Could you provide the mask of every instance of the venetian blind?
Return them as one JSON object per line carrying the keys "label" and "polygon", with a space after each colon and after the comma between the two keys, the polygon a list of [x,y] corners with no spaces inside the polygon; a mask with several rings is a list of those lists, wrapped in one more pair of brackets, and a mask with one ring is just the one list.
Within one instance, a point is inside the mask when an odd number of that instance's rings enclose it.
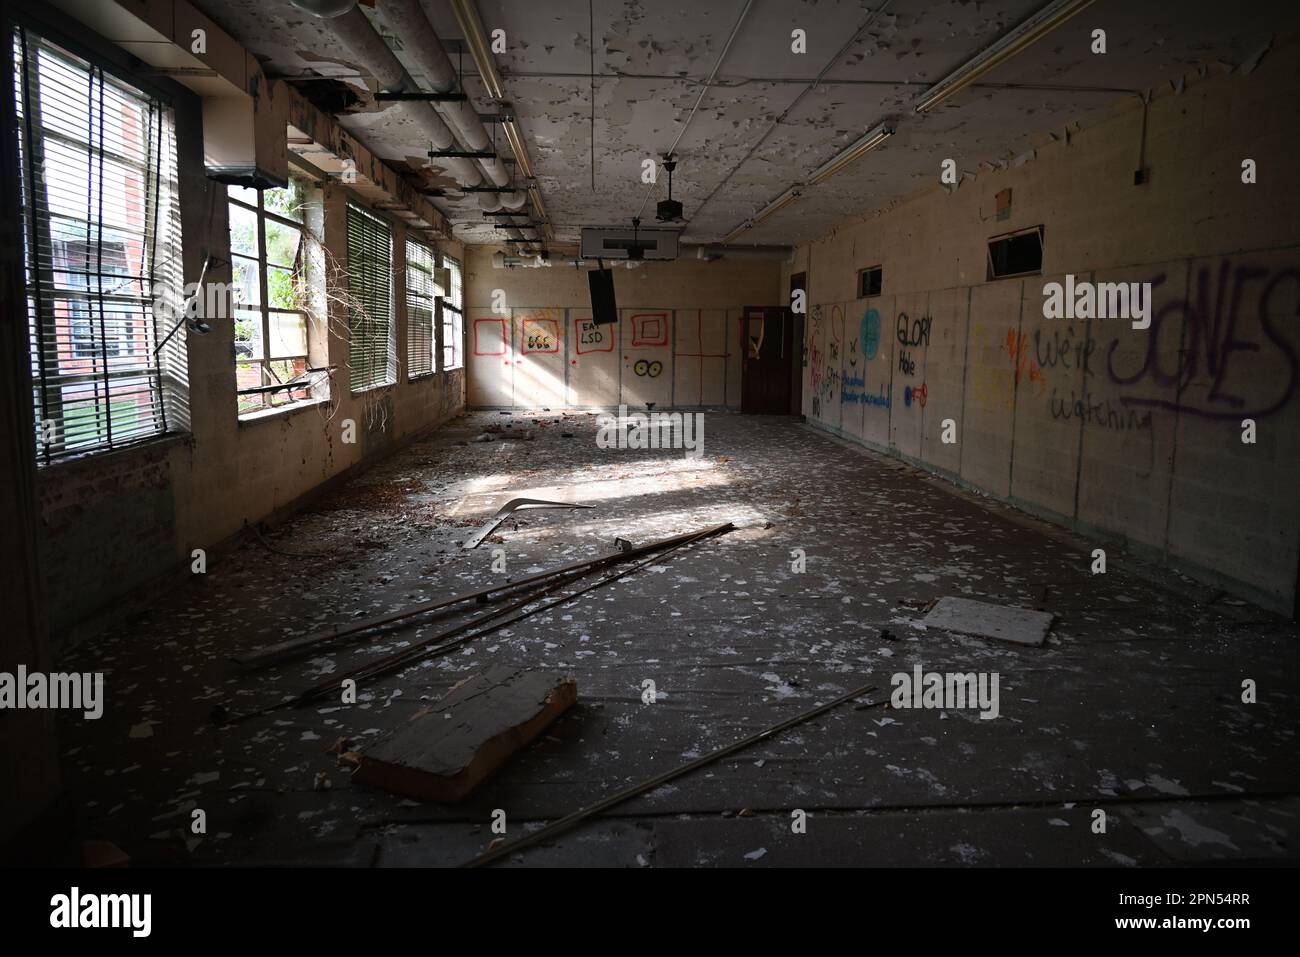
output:
{"label": "venetian blind", "polygon": [[23,244],[38,461],[43,464],[76,455],[104,451],[165,433],[189,428],[185,329],[169,336],[182,316],[179,207],[177,198],[176,151],[171,113],[165,104],[93,64],[21,27],[12,34],[21,179]]}
{"label": "venetian blind", "polygon": [[396,374],[394,341],[395,331],[392,309],[392,244],[391,229],[386,223],[354,204],[349,204],[347,214],[347,265],[349,292],[349,321],[350,339],[349,368],[351,388],[354,392],[394,383]]}
{"label": "venetian blind", "polygon": [[433,271],[435,267],[435,256],[430,248],[418,243],[408,241],[406,251],[407,356],[408,375],[412,377],[434,373],[434,288]]}

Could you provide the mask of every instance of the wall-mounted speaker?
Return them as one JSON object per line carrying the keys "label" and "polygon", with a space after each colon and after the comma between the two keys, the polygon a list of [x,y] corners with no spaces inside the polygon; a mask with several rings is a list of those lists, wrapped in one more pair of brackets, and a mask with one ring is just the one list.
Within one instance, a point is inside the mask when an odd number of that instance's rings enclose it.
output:
{"label": "wall-mounted speaker", "polygon": [[613,270],[595,269],[588,272],[593,325],[615,324],[618,320],[618,313],[615,296]]}

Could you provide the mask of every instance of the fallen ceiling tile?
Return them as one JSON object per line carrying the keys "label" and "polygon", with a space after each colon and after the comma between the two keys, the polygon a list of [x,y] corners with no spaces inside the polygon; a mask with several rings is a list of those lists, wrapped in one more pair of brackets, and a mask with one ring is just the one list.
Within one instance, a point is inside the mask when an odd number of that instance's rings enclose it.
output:
{"label": "fallen ceiling tile", "polygon": [[998,639],[1037,647],[1043,644],[1054,617],[1051,613],[954,597],[943,597],[921,621],[925,625],[958,633]]}

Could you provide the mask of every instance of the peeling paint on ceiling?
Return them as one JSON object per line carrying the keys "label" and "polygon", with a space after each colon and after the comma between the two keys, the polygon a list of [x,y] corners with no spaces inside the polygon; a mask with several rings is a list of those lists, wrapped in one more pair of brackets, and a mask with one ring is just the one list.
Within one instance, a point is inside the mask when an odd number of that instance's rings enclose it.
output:
{"label": "peeling paint on ceiling", "polygon": [[[909,109],[915,97],[1041,6],[1043,0],[811,0],[755,1],[688,129],[681,129],[744,6],[744,0],[591,0],[596,39],[594,125],[592,121],[588,5],[517,0],[479,0],[484,28],[506,30],[508,51],[496,57],[509,100],[526,136],[542,193],[559,240],[575,240],[582,225],[626,224],[644,203],[646,221],[666,191],[666,176],[651,189],[640,184],[642,160],[661,155],[681,134],[673,196],[685,205],[685,242],[714,242],[880,121],[898,116],[898,136],[745,235],[746,243],[793,243],[819,237],[849,217],[871,213],[936,181],[940,160],[951,156],[964,171],[1022,155],[1074,122],[1087,126],[1109,115],[1122,100],[1209,63],[1242,64],[1259,51],[1278,23],[1300,20],[1295,3],[1277,0],[1233,7],[1230,16],[1213,0],[1154,5],[1101,0],[930,114],[915,117]],[[385,159],[418,164],[428,148],[418,129],[372,99],[376,84],[324,22],[303,14],[285,0],[196,0],[196,5],[246,45],[272,74],[305,82],[329,78],[349,84],[360,99],[339,121]],[[437,200],[466,242],[493,242],[494,236],[472,195]],[[447,4],[424,0],[423,5],[454,63],[459,30]],[[492,111],[467,54],[465,88],[481,113]],[[870,27],[831,64],[821,84],[788,109],[875,10]],[[1107,30],[1108,53],[1089,52],[1091,31]],[[807,32],[807,53],[791,53],[790,37],[796,27]],[[423,79],[399,41],[389,40],[410,74]],[[381,1],[366,15],[387,35]],[[594,127],[596,188],[591,188]],[[446,179],[429,169],[429,182]]]}

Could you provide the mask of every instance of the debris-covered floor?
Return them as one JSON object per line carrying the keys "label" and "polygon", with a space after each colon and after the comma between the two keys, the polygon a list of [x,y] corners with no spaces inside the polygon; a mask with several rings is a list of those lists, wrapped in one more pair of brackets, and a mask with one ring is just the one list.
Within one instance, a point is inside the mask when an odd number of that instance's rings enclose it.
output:
{"label": "debris-covered floor", "polygon": [[[1300,859],[1297,628],[1168,573],[1157,576],[1112,551],[1106,575],[1090,574],[1091,545],[882,457],[845,447],[791,420],[708,413],[702,459],[671,451],[599,450],[595,415],[473,413],[403,450],[258,540],[252,537],[139,617],[73,650],[60,665],[70,671],[106,671],[103,719],[64,718],[60,730],[68,785],[85,835],[112,840],[138,864],[453,865],[490,845],[492,811],[505,810],[509,838],[869,682],[886,698],[896,671],[993,672],[1000,674],[1000,717],[981,721],[978,711],[842,707],[643,796],[551,843],[510,858],[522,865],[1058,864],[1131,865]],[[361,687],[359,704],[304,707],[221,726],[209,720],[215,706],[244,714],[461,619],[447,616],[247,675],[228,660],[264,644],[498,581],[493,549],[503,549],[509,577],[613,551],[616,537],[639,544],[729,520],[741,528],[676,552],[632,575],[437,658]],[[579,702],[458,807],[425,804],[352,784],[335,750],[364,750],[431,700],[491,663],[538,667],[576,677]],[[1042,648],[961,636],[917,624],[931,602],[946,595],[1048,610],[1058,617]],[[518,496],[587,502],[594,510],[519,512],[473,552],[458,547],[501,503]],[[791,810],[807,811],[807,833],[792,834]],[[206,835],[190,832],[196,808],[206,813]],[[1257,687],[1257,704],[1241,702],[1245,679]],[[643,704],[645,680],[654,681],[659,700]],[[1106,832],[1095,833],[1096,809],[1106,811]]]}

